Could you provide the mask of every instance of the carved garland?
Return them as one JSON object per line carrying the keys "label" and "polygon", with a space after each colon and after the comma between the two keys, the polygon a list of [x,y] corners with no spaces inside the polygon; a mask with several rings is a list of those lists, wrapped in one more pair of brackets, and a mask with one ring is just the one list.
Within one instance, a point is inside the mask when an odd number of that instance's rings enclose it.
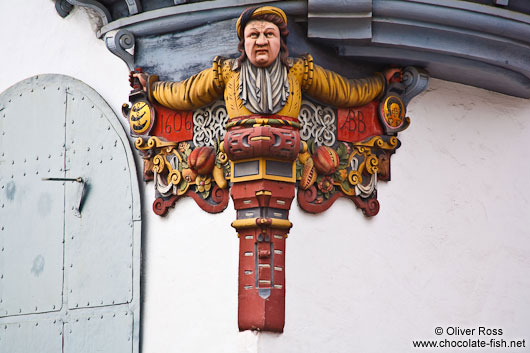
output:
{"label": "carved garland", "polygon": [[[301,208],[310,213],[319,213],[329,208],[338,197],[348,197],[368,216],[375,216],[379,210],[377,198],[377,181],[390,181],[390,157],[401,144],[395,135],[409,126],[410,120],[404,116],[406,108],[400,97],[410,100],[410,92],[419,93],[418,85],[424,87],[428,78],[410,66],[403,71],[407,82],[389,87],[387,94],[380,102],[372,102],[362,107],[347,109],[338,109],[303,99],[298,119],[301,126],[299,131],[304,147],[296,161],[297,199]],[[207,212],[215,213],[223,211],[228,203],[228,188],[231,177],[231,165],[221,147],[228,122],[228,114],[222,100],[192,112],[176,112],[155,104],[153,110],[150,130],[142,134],[133,126],[135,103],[142,101],[141,95],[131,94],[132,109],[125,105],[123,110],[131,125],[131,135],[137,136],[136,147],[144,157],[144,180],[154,180],[156,199],[152,207],[155,213],[162,216],[183,196],[191,197]]]}

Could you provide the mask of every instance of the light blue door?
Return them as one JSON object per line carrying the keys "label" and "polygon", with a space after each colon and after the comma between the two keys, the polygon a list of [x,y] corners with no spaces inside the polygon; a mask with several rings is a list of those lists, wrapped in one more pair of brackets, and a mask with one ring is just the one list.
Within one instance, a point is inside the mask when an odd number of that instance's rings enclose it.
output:
{"label": "light blue door", "polygon": [[34,76],[17,84],[0,94],[0,353],[61,352],[72,353],[87,352],[138,352],[139,341],[140,265],[141,218],[138,187],[134,162],[126,135],[115,114],[97,92],[78,80],[62,75]]}

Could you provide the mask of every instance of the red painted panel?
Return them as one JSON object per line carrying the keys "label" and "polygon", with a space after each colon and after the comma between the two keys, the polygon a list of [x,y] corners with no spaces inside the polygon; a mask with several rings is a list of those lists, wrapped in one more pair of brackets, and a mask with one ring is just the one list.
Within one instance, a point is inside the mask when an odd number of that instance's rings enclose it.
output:
{"label": "red painted panel", "polygon": [[375,101],[361,107],[349,108],[341,109],[340,107],[337,111],[337,139],[341,141],[352,142],[357,142],[362,141],[370,137],[382,135],[383,131],[377,116],[378,101]]}
{"label": "red painted panel", "polygon": [[283,332],[285,317],[285,286],[280,289],[272,288],[270,296],[266,299],[261,298],[258,293],[258,289],[239,289],[238,324],[240,331],[249,330],[253,330],[277,332]]}
{"label": "red painted panel", "polygon": [[272,192],[269,203],[266,207],[271,207],[289,210],[294,197],[294,193],[295,189],[294,184],[285,182],[266,180],[256,180],[254,181],[235,183],[233,184],[230,190],[231,195],[234,202],[234,209],[239,210],[249,208],[260,207],[256,196],[256,192],[262,190],[267,190]]}
{"label": "red painted panel", "polygon": [[[271,281],[271,267],[266,267],[260,266],[258,269],[259,273],[258,277],[259,281]],[[260,282],[259,285],[260,288],[270,288],[272,284],[268,283]]]}
{"label": "red painted panel", "polygon": [[157,104],[153,104],[156,114],[154,125],[150,133],[153,136],[163,137],[168,141],[178,142],[192,140],[193,138],[193,116],[191,111],[178,111],[172,110]]}
{"label": "red painted panel", "polygon": [[224,148],[230,160],[234,161],[239,160],[257,157],[273,157],[278,159],[291,161],[296,159],[300,148],[300,137],[298,131],[287,130],[283,128],[264,126],[249,128],[239,128],[230,130],[226,135],[224,141]]}

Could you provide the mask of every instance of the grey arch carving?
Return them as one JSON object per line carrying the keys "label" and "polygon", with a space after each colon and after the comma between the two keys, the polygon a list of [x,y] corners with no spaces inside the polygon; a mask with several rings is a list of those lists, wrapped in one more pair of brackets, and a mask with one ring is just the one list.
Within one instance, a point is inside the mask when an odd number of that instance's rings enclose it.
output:
{"label": "grey arch carving", "polygon": [[[126,0],[129,5],[129,13],[118,18],[101,17],[109,19],[96,33],[100,38],[113,31],[128,30],[138,41],[146,37],[177,33],[233,19],[246,7],[267,4],[281,7],[304,35],[296,37],[298,42],[302,37],[306,46],[317,46],[329,52],[337,53],[352,64],[370,62],[380,69],[386,64],[423,67],[433,77],[475,86],[519,97],[530,98],[530,2],[525,0],[492,1],[487,4],[482,0],[358,0],[342,1],[320,0],[280,1],[254,0],[174,1],[150,0],[142,1],[143,8],[134,7],[133,0]],[[112,0],[58,0],[82,5],[111,8],[120,2]],[[128,63],[132,59],[121,51],[110,50],[115,53]]]}
{"label": "grey arch carving", "polygon": [[95,0],[66,0],[69,4],[84,7],[93,11],[100,19],[103,25],[108,24],[112,19],[111,15],[109,11],[102,3]]}

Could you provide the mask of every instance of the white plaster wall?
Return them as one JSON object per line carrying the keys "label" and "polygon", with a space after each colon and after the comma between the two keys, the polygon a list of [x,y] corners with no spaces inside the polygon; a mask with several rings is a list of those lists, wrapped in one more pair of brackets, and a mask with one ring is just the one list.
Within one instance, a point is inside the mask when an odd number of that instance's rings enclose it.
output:
{"label": "white plaster wall", "polygon": [[2,45],[0,52],[0,91],[4,91],[12,85],[24,79],[35,75],[49,73],[58,73],[71,76],[84,82],[99,92],[114,110],[121,118],[121,104],[126,101],[129,90],[127,66],[107,50],[103,41],[96,38],[86,13],[83,9],[74,8],[70,15],[63,19],[57,13],[54,6],[54,1],[45,0],[12,1],[2,0],[0,4],[0,41]]}
{"label": "white plaster wall", "polygon": [[[399,136],[403,144],[392,159],[392,181],[379,184],[380,213],[372,219],[366,219],[349,201],[341,200],[323,215],[309,216],[295,207],[290,217],[294,225],[288,240],[286,272],[287,278],[286,327],[283,335],[262,333],[258,339],[259,352],[359,352],[368,353],[425,351],[412,348],[412,340],[452,337],[447,335],[435,336],[435,327],[476,328],[480,326],[503,329],[503,336],[466,336],[452,338],[526,340],[526,348],[512,351],[530,352],[530,222],[529,199],[530,165],[527,154],[530,137],[530,102],[471,87],[432,79],[429,89],[410,103],[408,114],[412,120],[411,126]],[[494,352],[500,350],[483,348],[480,352]]]}
{"label": "white plaster wall", "polygon": [[[290,217],[294,225],[287,242],[287,288],[285,332],[281,335],[242,333],[237,332],[237,292],[238,240],[229,223],[236,218],[231,203],[223,214],[206,214],[190,199],[180,200],[165,219],[152,214],[153,190],[149,183],[144,193],[142,352],[363,352],[413,352],[411,340],[436,338],[435,326],[503,328],[505,339],[530,339],[530,233],[529,229],[530,171],[526,150],[529,137],[530,102],[470,87],[433,80],[429,90],[409,104],[410,128],[399,135],[403,144],[392,159],[392,181],[379,186],[380,213],[372,219],[366,219],[349,200],[340,200],[327,212],[316,216],[305,214],[294,204]],[[94,88],[104,97],[117,114],[129,91],[126,65],[107,51],[103,42],[95,37],[85,11],[75,10],[64,20],[57,15],[52,1],[28,0],[22,1],[0,1],[0,39],[3,45],[0,57],[0,92],[24,78],[43,73],[61,73],[80,79]]]}
{"label": "white plaster wall", "polygon": [[[190,199],[180,200],[165,219],[157,216],[151,210],[154,194],[152,183],[145,186],[140,182],[143,206],[142,338],[142,352],[236,352],[238,346],[246,344],[245,334],[240,334],[237,329],[237,273],[238,247],[237,238],[230,225],[235,216],[232,206],[221,215],[211,215],[204,212]],[[126,121],[121,118],[121,105],[129,99],[128,67],[122,61],[107,50],[103,41],[96,38],[86,12],[82,9],[75,8],[69,16],[63,19],[56,12],[53,0],[28,0],[24,1],[0,1],[0,41],[3,46],[0,52],[0,92],[28,77],[46,73],[56,73],[68,75],[78,79],[93,87],[109,104],[126,128]],[[141,172],[140,160],[136,157],[139,176]]]}

